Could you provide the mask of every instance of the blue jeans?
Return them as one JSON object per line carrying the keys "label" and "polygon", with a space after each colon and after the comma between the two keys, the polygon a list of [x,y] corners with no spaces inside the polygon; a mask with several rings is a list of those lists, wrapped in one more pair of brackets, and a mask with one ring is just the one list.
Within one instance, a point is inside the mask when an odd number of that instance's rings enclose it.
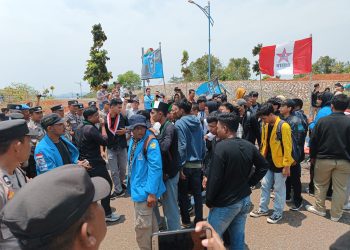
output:
{"label": "blue jeans", "polygon": [[162,199],[163,212],[167,222],[167,229],[170,230],[179,230],[181,229],[180,224],[180,214],[178,204],[178,191],[179,173],[177,173],[177,175],[170,179],[166,180],[165,184],[166,188],[166,192],[163,194]]}
{"label": "blue jeans", "polygon": [[260,206],[260,210],[264,212],[268,212],[268,207],[270,200],[270,193],[272,186],[274,189],[275,196],[274,203],[274,214],[278,215],[282,215],[283,214],[283,210],[286,202],[286,186],[285,182],[287,178],[283,176],[282,173],[277,173],[273,172],[269,169],[266,174],[262,180]]}
{"label": "blue jeans", "polygon": [[228,229],[230,240],[230,249],[239,250],[245,250],[245,227],[247,215],[251,207],[250,196],[247,196],[239,201],[226,207],[215,207],[210,210],[208,218],[208,221],[221,238],[223,237],[223,233]]}

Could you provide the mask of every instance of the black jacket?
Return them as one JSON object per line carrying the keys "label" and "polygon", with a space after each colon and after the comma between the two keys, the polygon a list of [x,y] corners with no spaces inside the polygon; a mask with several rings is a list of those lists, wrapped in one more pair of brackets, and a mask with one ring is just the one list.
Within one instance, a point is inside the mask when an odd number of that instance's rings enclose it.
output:
{"label": "black jacket", "polygon": [[79,125],[76,131],[75,136],[77,147],[79,150],[80,157],[79,155],[80,160],[84,160],[84,159],[88,160],[93,168],[102,165],[106,165],[106,163],[102,158],[100,150],[100,146],[107,146],[107,137],[103,137],[97,128],[90,122],[85,121]]}
{"label": "black jacket", "polygon": [[247,140],[253,144],[255,144],[256,140],[258,141],[258,145],[262,144],[261,143],[261,130],[260,125],[256,117],[251,111],[247,111],[245,114],[245,115],[242,120],[243,132],[243,136],[242,138]]}
{"label": "black jacket", "polygon": [[179,158],[178,145],[178,138],[177,131],[174,125],[169,120],[161,126],[159,135],[157,137],[160,146],[162,158],[163,171],[164,179],[165,180],[169,178],[173,178],[178,173],[181,166]]}
{"label": "black jacket", "polygon": [[[233,139],[226,139],[221,141],[216,145],[214,157],[210,164],[207,185],[206,200],[206,204],[209,208],[214,207],[225,207],[239,201],[252,193],[250,187],[256,185],[261,180],[268,170],[268,164],[255,146],[246,140],[235,138]],[[256,167],[254,171],[253,165]]]}
{"label": "black jacket", "polygon": [[[127,144],[126,135],[120,135],[120,136],[116,134],[114,136],[110,131],[108,127],[107,118],[106,116],[105,123],[105,127],[108,138],[108,142],[107,147],[110,149],[116,150],[119,149],[127,148]],[[128,122],[127,118],[120,114],[120,120],[118,125],[117,130],[124,128],[129,125]]]}
{"label": "black jacket", "polygon": [[335,112],[328,116],[322,118],[317,122],[315,127],[314,127],[310,141],[310,157],[320,159],[341,159],[350,161],[350,117],[345,116],[344,112]]}

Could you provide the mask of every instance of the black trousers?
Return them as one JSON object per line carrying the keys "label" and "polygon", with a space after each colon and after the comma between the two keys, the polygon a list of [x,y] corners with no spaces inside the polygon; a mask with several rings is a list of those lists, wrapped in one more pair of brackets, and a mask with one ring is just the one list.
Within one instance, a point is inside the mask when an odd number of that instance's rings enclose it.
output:
{"label": "black trousers", "polygon": [[[88,170],[88,173],[90,177],[101,177],[107,180],[110,186],[110,189],[112,189],[112,181],[110,176],[107,170],[106,165],[101,165],[97,166],[92,166],[94,167],[90,170]],[[101,204],[104,209],[105,213],[106,216],[110,215],[112,212],[110,205],[110,195],[107,196],[107,197],[101,200]]]}
{"label": "black trousers", "polygon": [[301,192],[302,190],[302,186],[300,178],[301,178],[301,167],[300,163],[298,163],[295,165],[290,167],[290,175],[286,180],[286,198],[287,200],[291,198],[291,190],[293,187],[293,200],[295,205],[298,206],[301,204],[302,200]]}
{"label": "black trousers", "polygon": [[201,168],[183,168],[183,172],[186,177],[185,181],[180,178],[178,186],[179,198],[179,203],[182,222],[186,224],[190,224],[190,217],[188,209],[190,205],[190,202],[188,196],[191,189],[194,199],[195,205],[195,218],[194,223],[196,223],[203,220],[203,203],[201,193],[202,182],[201,175]]}

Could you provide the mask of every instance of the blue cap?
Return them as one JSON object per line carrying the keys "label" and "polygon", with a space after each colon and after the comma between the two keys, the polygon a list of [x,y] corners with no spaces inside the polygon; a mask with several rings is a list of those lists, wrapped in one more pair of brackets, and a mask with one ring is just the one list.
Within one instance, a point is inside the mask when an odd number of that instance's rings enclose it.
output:
{"label": "blue cap", "polygon": [[129,120],[128,119],[129,123],[129,126],[127,126],[127,129],[133,130],[134,128],[138,126],[142,126],[147,128],[146,117],[142,115],[134,114],[136,115],[131,116]]}

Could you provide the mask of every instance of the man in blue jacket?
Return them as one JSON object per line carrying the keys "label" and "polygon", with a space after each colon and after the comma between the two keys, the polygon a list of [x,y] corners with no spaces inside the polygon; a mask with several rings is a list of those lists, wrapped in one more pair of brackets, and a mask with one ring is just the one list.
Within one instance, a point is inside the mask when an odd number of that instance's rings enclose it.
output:
{"label": "man in blue jacket", "polygon": [[45,116],[42,120],[41,124],[46,133],[42,140],[37,144],[34,155],[36,166],[37,175],[39,175],[58,167],[68,164],[78,164],[84,167],[88,168],[88,161],[78,161],[79,153],[78,149],[68,140],[64,137],[65,133],[65,129],[64,120],[57,114],[53,113]]}
{"label": "man in blue jacket", "polygon": [[141,115],[133,115],[129,120],[129,126],[127,128],[132,131],[132,139],[131,137],[128,153],[128,176],[128,184],[127,188],[132,200],[134,203],[136,240],[139,248],[144,250],[151,249],[151,237],[152,233],[158,231],[158,223],[153,208],[156,204],[157,200],[165,191],[165,186],[163,182],[162,161],[160,148],[157,140],[153,134],[147,129],[146,118]]}
{"label": "man in blue jacket", "polygon": [[184,227],[188,227],[192,226],[188,209],[190,205],[188,197],[189,191],[191,190],[194,198],[195,206],[195,216],[194,223],[196,223],[203,220],[203,214],[201,190],[202,179],[201,181],[202,172],[201,174],[202,163],[205,153],[205,142],[200,120],[195,116],[190,114],[191,110],[191,103],[184,99],[173,104],[172,109],[173,116],[177,120],[175,124],[178,135],[178,144],[181,167],[179,185],[179,201],[182,223]]}

